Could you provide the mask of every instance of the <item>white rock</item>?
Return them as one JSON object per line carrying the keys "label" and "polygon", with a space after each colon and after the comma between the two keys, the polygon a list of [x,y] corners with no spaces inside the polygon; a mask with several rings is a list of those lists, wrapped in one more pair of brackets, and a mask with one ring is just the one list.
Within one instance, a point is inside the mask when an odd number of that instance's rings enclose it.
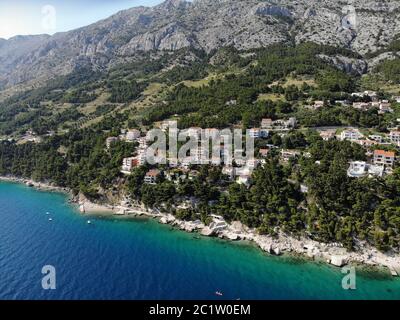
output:
{"label": "white rock", "polygon": [[238,235],[234,233],[230,233],[226,234],[226,237],[230,240],[234,241],[238,240]]}
{"label": "white rock", "polygon": [[281,253],[281,252],[280,248],[277,248],[273,249],[273,252],[274,254],[279,256]]}
{"label": "white rock", "polygon": [[341,267],[347,264],[347,260],[346,257],[342,256],[332,256],[330,260],[330,264],[335,265],[333,266]]}
{"label": "white rock", "polygon": [[163,224],[167,224],[168,222],[166,217],[162,217],[160,220],[161,223]]}
{"label": "white rock", "polygon": [[206,227],[202,229],[201,234],[201,235],[205,236],[209,236],[213,235],[214,231],[209,228],[210,227]]}

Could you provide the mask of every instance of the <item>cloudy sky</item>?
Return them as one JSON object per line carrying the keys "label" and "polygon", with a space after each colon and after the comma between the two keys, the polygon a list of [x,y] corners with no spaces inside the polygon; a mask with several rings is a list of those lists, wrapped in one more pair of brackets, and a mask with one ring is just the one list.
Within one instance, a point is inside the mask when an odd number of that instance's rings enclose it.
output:
{"label": "cloudy sky", "polygon": [[57,32],[70,30],[87,25],[109,16],[121,10],[141,5],[152,6],[164,2],[161,0],[0,0],[0,38],[9,38],[16,35],[41,34],[45,33],[50,34]]}

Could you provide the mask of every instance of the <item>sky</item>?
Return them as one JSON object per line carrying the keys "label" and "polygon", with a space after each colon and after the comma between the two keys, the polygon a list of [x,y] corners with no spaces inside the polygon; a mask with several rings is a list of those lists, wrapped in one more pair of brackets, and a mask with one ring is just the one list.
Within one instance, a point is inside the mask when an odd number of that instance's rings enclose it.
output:
{"label": "sky", "polygon": [[57,32],[67,31],[82,27],[108,17],[113,14],[121,10],[137,6],[154,6],[164,1],[162,0],[0,0],[0,38],[7,39],[16,35],[49,34],[53,34]]}

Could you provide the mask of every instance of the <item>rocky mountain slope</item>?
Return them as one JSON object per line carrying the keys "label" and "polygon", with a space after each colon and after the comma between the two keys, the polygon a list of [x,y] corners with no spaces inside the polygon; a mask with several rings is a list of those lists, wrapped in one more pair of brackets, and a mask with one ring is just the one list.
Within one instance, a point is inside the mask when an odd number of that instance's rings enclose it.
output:
{"label": "rocky mountain slope", "polygon": [[[6,88],[17,84],[34,83],[47,80],[55,76],[68,74],[77,68],[88,65],[95,69],[103,69],[116,64],[134,59],[143,52],[154,51],[176,50],[186,47],[193,47],[210,52],[214,49],[226,46],[233,46],[242,50],[261,47],[276,43],[288,43],[309,41],[348,48],[362,55],[384,49],[400,33],[400,0],[390,0],[385,2],[357,0],[346,2],[338,0],[279,0],[271,1],[249,0],[196,0],[192,2],[181,0],[168,0],[155,7],[138,7],[123,11],[89,26],[68,32],[47,36],[16,37],[9,40],[0,40],[0,88]],[[368,66],[365,61],[342,61],[341,57],[326,57],[327,61],[336,63],[346,69],[357,67],[357,72],[364,72]]]}

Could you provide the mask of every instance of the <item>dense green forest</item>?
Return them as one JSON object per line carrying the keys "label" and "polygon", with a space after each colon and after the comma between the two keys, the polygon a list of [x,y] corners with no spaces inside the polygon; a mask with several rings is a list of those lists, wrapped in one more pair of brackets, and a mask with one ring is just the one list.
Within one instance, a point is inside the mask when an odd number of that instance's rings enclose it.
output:
{"label": "dense green forest", "polygon": [[[222,67],[226,68],[226,64],[233,64],[246,68],[243,74],[227,73],[223,79],[212,80],[206,85],[199,87],[188,87],[182,84],[177,85],[168,97],[168,105],[156,105],[147,112],[144,121],[148,124],[168,118],[176,114],[180,115],[178,124],[181,128],[192,126],[223,128],[241,122],[246,126],[255,125],[264,117],[277,118],[296,114],[295,104],[303,103],[311,97],[315,99],[322,99],[333,102],[340,99],[353,99],[350,94],[356,90],[358,78],[347,74],[315,58],[316,53],[342,53],[351,56],[348,52],[328,47],[323,47],[308,43],[293,47],[273,46],[267,50],[258,50],[252,60],[248,58],[243,58],[232,49]],[[306,126],[341,125],[359,125],[363,127],[378,126],[382,121],[383,116],[379,116],[377,110],[365,116],[356,110],[347,110],[343,113],[344,108],[335,108],[322,111],[324,114],[299,113],[298,116]],[[310,76],[315,78],[315,87],[305,84],[300,88],[293,86],[284,87],[270,84],[289,76],[293,77]],[[285,97],[286,101],[258,101],[259,94],[279,93]],[[226,106],[229,101],[235,101],[234,105]],[[250,63],[254,60],[258,61],[256,65]]]}
{"label": "dense green forest", "polygon": [[397,58],[393,60],[387,60],[382,63],[377,67],[375,71],[380,72],[383,76],[384,80],[389,81],[393,83],[399,84],[400,82],[400,59],[398,58]]}
{"label": "dense green forest", "polygon": [[108,86],[111,92],[110,102],[116,102],[121,103],[130,101],[136,99],[144,89],[147,85],[143,83],[138,83],[135,81],[115,80],[108,83]]}

